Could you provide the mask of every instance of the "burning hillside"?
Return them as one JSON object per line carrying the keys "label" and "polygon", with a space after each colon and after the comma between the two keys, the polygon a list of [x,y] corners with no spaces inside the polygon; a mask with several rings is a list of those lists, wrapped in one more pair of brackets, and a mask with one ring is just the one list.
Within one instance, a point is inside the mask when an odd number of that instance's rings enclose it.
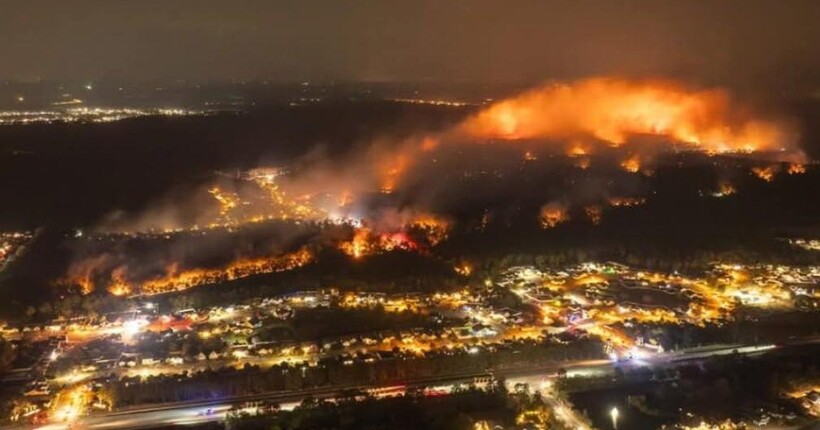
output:
{"label": "burning hillside", "polygon": [[733,103],[727,93],[721,90],[691,90],[678,83],[663,81],[634,81],[611,78],[595,78],[564,84],[548,84],[495,104],[484,110],[462,124],[460,128],[469,135],[481,138],[514,140],[523,139],[546,139],[571,140],[582,138],[598,140],[614,146],[622,145],[635,135],[652,135],[664,137],[673,142],[691,145],[693,149],[720,153],[727,152],[779,151],[785,149],[793,149],[793,137],[788,126],[780,122],[752,116],[747,108]]}
{"label": "burning hillside", "polygon": [[[115,217],[102,224],[99,231],[129,232],[129,237],[139,237],[146,233],[173,236],[220,230],[229,235],[253,225],[281,222],[294,226],[311,226],[312,245],[340,250],[356,259],[394,249],[427,253],[449,237],[454,225],[480,213],[483,229],[490,218],[502,220],[521,212],[549,231],[562,224],[581,222],[587,227],[601,226],[610,207],[622,208],[620,213],[647,202],[650,178],[665,152],[705,153],[770,159],[753,163],[752,174],[765,181],[773,181],[779,172],[795,175],[805,172],[802,153],[794,147],[794,134],[786,122],[758,115],[720,89],[699,90],[668,81],[597,78],[561,84],[547,84],[492,104],[438,132],[411,133],[398,138],[374,138],[344,154],[332,157],[313,151],[285,167],[259,167],[233,173],[220,172],[184,199],[165,198],[165,203],[135,216]],[[269,252],[245,252],[241,245],[224,245],[230,261],[187,262],[172,255],[159,258],[148,271],[138,257],[116,258],[104,253],[86,253],[71,266],[62,283],[86,293],[104,288],[116,295],[160,293],[295,268],[312,261],[312,253],[298,246]],[[709,195],[732,195],[738,188],[723,180]],[[773,163],[771,157],[792,163]],[[518,147],[502,143],[516,140]],[[714,161],[717,170],[726,167]]]}

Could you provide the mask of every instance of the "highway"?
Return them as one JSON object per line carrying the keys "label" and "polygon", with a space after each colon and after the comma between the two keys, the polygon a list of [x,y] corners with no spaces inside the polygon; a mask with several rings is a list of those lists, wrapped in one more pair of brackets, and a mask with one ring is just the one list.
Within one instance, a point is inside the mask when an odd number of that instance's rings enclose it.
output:
{"label": "highway", "polygon": [[[353,389],[376,389],[380,386],[362,386],[319,388],[281,393],[274,393],[217,400],[169,404],[104,413],[95,413],[72,422],[53,423],[35,428],[43,430],[82,429],[127,429],[146,428],[173,425],[198,424],[224,420],[228,411],[233,405],[262,400],[278,403],[283,410],[292,409],[307,397],[332,399],[342,391]],[[736,353],[747,356],[759,355],[786,348],[793,348],[820,343],[820,337],[792,342],[783,346],[767,345],[724,345],[636,358],[628,361],[614,362],[610,360],[589,360],[558,364],[548,367],[493,372],[495,377],[504,377],[511,388],[517,383],[525,383],[534,389],[540,390],[548,404],[556,410],[557,415],[575,428],[587,429],[583,421],[572,410],[549,394],[546,381],[554,377],[560,368],[566,369],[568,377],[598,375],[614,372],[614,367],[661,367],[674,365],[689,361],[704,360]],[[390,387],[386,393],[401,394],[406,386],[450,386],[472,382],[476,378],[487,374],[464,374],[460,375],[447,375],[432,379],[409,381],[402,387]],[[32,428],[27,425],[15,425],[0,428],[9,430]]]}

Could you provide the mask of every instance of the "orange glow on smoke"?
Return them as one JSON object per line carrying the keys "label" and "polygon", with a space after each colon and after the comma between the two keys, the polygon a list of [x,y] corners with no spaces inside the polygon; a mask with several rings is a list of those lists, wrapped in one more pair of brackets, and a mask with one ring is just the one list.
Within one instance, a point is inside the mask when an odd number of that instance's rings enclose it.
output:
{"label": "orange glow on smoke", "polygon": [[742,108],[732,104],[727,94],[720,90],[693,90],[669,81],[634,81],[612,78],[593,78],[562,85],[548,84],[494,104],[464,123],[461,129],[471,135],[484,138],[511,139],[572,139],[590,137],[618,146],[634,135],[652,135],[665,137],[678,142],[688,143],[702,150],[720,152],[744,152],[781,149],[789,133],[781,124],[749,117]]}
{"label": "orange glow on smoke", "polygon": [[718,186],[718,191],[714,195],[718,197],[723,197],[735,194],[736,193],[736,189],[731,183],[726,181],[721,181]]}
{"label": "orange glow on smoke", "polygon": [[439,145],[439,141],[436,139],[432,137],[428,136],[429,137],[425,137],[422,141],[421,147],[423,151],[430,151],[434,149]]}
{"label": "orange glow on smoke", "polygon": [[575,159],[574,165],[579,168],[584,170],[588,168],[590,165],[590,159],[587,157],[583,157],[583,156]]}
{"label": "orange glow on smoke", "polygon": [[393,192],[402,174],[406,171],[410,163],[409,154],[399,153],[393,158],[385,161],[384,165],[379,166],[380,188],[381,192],[388,194]]}

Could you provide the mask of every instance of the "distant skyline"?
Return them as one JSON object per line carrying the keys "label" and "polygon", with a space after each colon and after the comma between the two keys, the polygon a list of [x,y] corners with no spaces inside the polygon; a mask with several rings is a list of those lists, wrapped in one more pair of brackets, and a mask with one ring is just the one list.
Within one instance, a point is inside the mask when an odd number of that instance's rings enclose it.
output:
{"label": "distant skyline", "polygon": [[511,83],[601,75],[673,77],[705,83],[752,88],[777,84],[815,86],[820,80],[820,1],[607,1],[587,2],[565,1],[368,1],[309,0],[305,1],[148,1],[132,2],[43,0],[0,3],[0,79],[27,80],[227,80],[414,81]]}

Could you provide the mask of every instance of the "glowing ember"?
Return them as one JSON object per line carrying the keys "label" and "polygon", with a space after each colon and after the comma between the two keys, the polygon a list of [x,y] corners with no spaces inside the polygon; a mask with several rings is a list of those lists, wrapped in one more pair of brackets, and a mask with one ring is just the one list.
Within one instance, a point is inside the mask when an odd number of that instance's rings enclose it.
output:
{"label": "glowing ember", "polygon": [[220,218],[225,221],[229,221],[231,211],[236,208],[239,202],[239,197],[234,193],[225,192],[218,187],[209,188],[209,193],[219,202],[219,208]]}
{"label": "glowing ember", "polygon": [[471,275],[473,271],[473,266],[466,262],[460,262],[462,263],[458,264],[454,267],[454,271],[458,274],[464,276],[469,276]]}
{"label": "glowing ember", "polygon": [[574,165],[579,168],[584,170],[590,167],[590,159],[587,157],[579,157],[575,159]]}
{"label": "glowing ember", "polygon": [[631,173],[636,173],[640,170],[641,166],[641,162],[640,158],[636,153],[628,158],[621,162],[621,167],[625,170]]}
{"label": "glowing ember", "polygon": [[630,207],[642,205],[646,202],[646,198],[628,197],[614,197],[609,200],[610,206],[615,207]]}
{"label": "glowing ember", "polygon": [[772,182],[779,168],[775,165],[764,167],[755,167],[751,169],[752,173],[756,175],[760,179],[766,182]]}
{"label": "glowing ember", "polygon": [[540,217],[540,221],[542,228],[547,229],[555,227],[560,224],[569,220],[569,216],[564,206],[557,203],[552,203],[545,205],[541,208]]}
{"label": "glowing ember", "polygon": [[806,169],[804,165],[797,163],[790,163],[787,169],[787,173],[791,175],[802,174],[806,172]]}
{"label": "glowing ember", "polygon": [[599,225],[602,221],[602,211],[600,207],[596,205],[592,205],[584,208],[585,213],[588,219],[593,225]]}
{"label": "glowing ember", "polygon": [[723,197],[735,194],[736,190],[734,186],[730,183],[725,181],[721,181],[718,186],[718,190],[712,195],[715,197]]}

